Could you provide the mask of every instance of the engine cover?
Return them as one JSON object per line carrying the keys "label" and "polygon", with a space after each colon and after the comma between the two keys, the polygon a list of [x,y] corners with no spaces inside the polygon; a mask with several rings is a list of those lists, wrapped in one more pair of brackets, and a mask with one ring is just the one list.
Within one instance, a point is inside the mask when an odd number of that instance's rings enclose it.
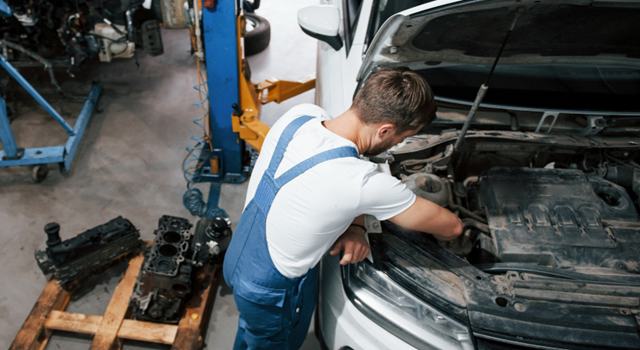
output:
{"label": "engine cover", "polygon": [[551,267],[586,268],[599,267],[631,272],[640,272],[640,228],[637,211],[624,188],[596,176],[588,176],[579,170],[561,169],[493,168],[479,179],[479,202],[486,212],[492,236],[491,246],[486,248],[500,262],[532,263]]}

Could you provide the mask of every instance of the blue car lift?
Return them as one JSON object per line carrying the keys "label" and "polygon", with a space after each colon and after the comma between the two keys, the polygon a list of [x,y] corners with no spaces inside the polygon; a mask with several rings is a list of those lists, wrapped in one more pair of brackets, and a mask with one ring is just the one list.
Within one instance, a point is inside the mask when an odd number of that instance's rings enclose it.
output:
{"label": "blue car lift", "polygon": [[194,183],[211,183],[206,204],[202,199],[203,195],[198,190],[189,188],[184,196],[184,204],[193,215],[211,218],[218,216],[227,217],[226,212],[218,206],[221,183],[240,183],[246,180],[251,170],[251,158],[246,145],[259,152],[269,127],[259,120],[260,106],[270,102],[281,102],[315,87],[315,79],[304,82],[280,81],[267,81],[256,84],[251,83],[245,71],[243,41],[245,22],[240,0],[218,0],[205,2],[202,11],[202,24],[204,51],[207,70],[207,81],[209,108],[208,136],[211,141],[204,146],[198,158],[198,166],[192,179]]}
{"label": "blue car lift", "polygon": [[[71,170],[72,164],[87,125],[92,115],[102,90],[99,84],[93,83],[90,92],[78,117],[73,128],[4,57],[0,54],[0,66],[64,129],[68,136],[67,142],[63,145],[47,147],[23,148],[18,147],[10,125],[5,99],[0,95],[0,140],[4,148],[0,152],[0,168],[20,166],[33,166],[32,176],[34,181],[39,182],[45,179],[48,172],[47,164],[59,164],[61,171],[66,172]],[[4,1],[0,1],[0,13],[5,16],[11,15],[11,11]]]}
{"label": "blue car lift", "polygon": [[[210,218],[219,216],[228,217],[224,210],[218,207],[221,183],[242,183],[247,177],[247,171],[243,167],[243,157],[245,153],[245,144],[233,132],[231,122],[231,116],[233,112],[233,105],[239,104],[239,89],[238,82],[239,78],[237,41],[238,35],[236,23],[237,17],[237,7],[236,0],[221,0],[202,9],[202,20],[203,42],[207,73],[207,86],[209,105],[209,128],[208,132],[211,141],[205,144],[198,158],[198,167],[192,179],[194,183],[210,183],[208,199],[205,203],[202,199],[202,193],[196,189],[188,189],[184,197],[184,203],[188,210],[194,215]],[[195,205],[193,199],[195,195]]]}

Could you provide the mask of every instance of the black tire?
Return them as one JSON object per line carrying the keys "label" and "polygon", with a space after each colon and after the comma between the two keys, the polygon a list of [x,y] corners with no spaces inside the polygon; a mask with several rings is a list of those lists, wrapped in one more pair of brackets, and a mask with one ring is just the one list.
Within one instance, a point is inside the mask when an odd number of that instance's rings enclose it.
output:
{"label": "black tire", "polygon": [[243,10],[247,13],[254,13],[254,11],[258,9],[260,5],[260,0],[255,0],[251,1],[247,0],[244,0],[242,3]]}
{"label": "black tire", "polygon": [[263,51],[267,48],[270,42],[270,23],[263,17],[253,14],[245,13],[246,28],[244,38],[244,46],[245,56],[249,56],[254,55]]}

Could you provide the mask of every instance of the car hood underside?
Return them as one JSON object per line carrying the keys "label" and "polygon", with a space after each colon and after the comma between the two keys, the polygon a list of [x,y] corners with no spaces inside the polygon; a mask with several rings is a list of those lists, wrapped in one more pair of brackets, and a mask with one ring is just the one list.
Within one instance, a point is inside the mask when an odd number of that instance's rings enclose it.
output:
{"label": "car hood underside", "polygon": [[517,21],[501,56],[501,63],[507,64],[580,63],[622,63],[637,66],[640,61],[640,23],[640,1],[486,1],[450,1],[438,6],[441,1],[433,1],[392,16],[377,33],[367,53],[360,76],[365,75],[374,66],[400,64],[415,69],[451,64],[491,64],[516,17]]}

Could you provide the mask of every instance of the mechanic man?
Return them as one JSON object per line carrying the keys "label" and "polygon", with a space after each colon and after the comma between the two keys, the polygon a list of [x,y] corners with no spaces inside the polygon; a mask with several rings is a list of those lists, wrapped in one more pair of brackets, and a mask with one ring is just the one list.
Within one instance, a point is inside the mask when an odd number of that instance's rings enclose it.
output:
{"label": "mechanic man", "polygon": [[268,133],[250,179],[245,208],[225,256],[223,272],[225,280],[232,289],[240,316],[234,349],[298,349],[304,341],[315,305],[318,287],[318,263],[329,248],[332,255],[342,254],[340,265],[359,262],[369,254],[369,247],[365,237],[363,214],[373,215],[379,220],[388,220],[407,229],[430,233],[440,240],[450,240],[461,234],[463,227],[458,217],[449,211],[415,195],[396,178],[379,170],[376,164],[357,157],[377,155],[416,133],[434,119],[436,107],[430,88],[421,76],[411,71],[385,69],[372,74],[358,92],[351,107],[334,119],[328,119],[323,110],[316,106],[307,104],[294,107],[276,122]]}

